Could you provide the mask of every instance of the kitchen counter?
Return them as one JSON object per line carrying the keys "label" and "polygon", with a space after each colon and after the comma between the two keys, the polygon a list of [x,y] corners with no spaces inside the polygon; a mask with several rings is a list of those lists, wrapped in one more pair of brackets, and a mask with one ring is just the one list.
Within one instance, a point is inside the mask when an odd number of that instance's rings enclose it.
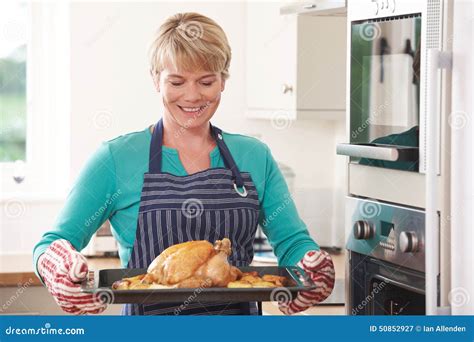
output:
{"label": "kitchen counter", "polygon": [[[57,304],[54,299],[36,276],[34,272],[31,254],[18,254],[16,255],[0,255],[0,315],[4,314],[17,315],[67,315]],[[97,270],[107,268],[120,268],[121,264],[118,258],[94,258],[90,257],[88,260],[89,270]],[[100,315],[120,315],[122,307],[119,303],[115,305],[111,305]]]}
{"label": "kitchen counter", "polygon": [[[24,284],[28,284],[28,286],[43,286],[34,272],[32,255],[26,254],[19,254],[17,255],[0,255],[0,287],[12,286],[16,286]],[[120,259],[115,258],[87,257],[89,270],[96,270],[108,268],[121,268]]]}

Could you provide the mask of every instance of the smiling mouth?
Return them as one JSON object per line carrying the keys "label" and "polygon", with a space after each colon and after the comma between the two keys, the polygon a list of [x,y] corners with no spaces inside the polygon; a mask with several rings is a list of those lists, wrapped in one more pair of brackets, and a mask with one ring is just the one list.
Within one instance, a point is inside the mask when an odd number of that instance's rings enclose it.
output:
{"label": "smiling mouth", "polygon": [[209,103],[206,103],[205,105],[197,107],[186,107],[177,105],[180,109],[180,110],[188,115],[199,115],[203,113],[209,106]]}

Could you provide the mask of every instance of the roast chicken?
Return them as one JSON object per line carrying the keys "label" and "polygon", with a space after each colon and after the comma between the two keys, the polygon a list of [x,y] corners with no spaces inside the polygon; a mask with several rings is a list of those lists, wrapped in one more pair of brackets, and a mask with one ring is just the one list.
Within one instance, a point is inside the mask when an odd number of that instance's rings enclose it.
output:
{"label": "roast chicken", "polygon": [[149,266],[147,270],[147,274],[142,281],[145,283],[152,283],[166,285],[181,288],[216,287],[224,287],[242,276],[242,272],[237,268],[229,264],[227,259],[231,252],[231,241],[227,238],[215,241],[214,245],[207,241],[202,240],[198,241],[190,241],[174,245],[167,248],[157,257],[153,261]]}
{"label": "roast chicken", "polygon": [[288,285],[286,277],[277,275],[264,275],[260,277],[257,271],[253,271],[244,273],[237,268],[229,264],[227,259],[231,252],[231,241],[227,238],[215,241],[214,245],[207,241],[191,241],[171,246],[164,250],[159,256],[154,259],[147,269],[147,273],[128,278],[124,278],[113,283],[112,288],[116,290],[138,290],[145,289],[219,287],[238,288],[267,287],[279,287]]}

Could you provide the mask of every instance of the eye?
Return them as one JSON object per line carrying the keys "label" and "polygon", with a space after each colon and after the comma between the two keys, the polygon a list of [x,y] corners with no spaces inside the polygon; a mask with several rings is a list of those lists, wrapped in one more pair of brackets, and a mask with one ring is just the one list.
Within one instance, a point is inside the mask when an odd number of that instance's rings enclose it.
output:
{"label": "eye", "polygon": [[207,87],[211,86],[214,82],[212,81],[208,82],[201,82],[202,85]]}
{"label": "eye", "polygon": [[173,86],[179,86],[183,85],[183,82],[171,82],[169,83]]}

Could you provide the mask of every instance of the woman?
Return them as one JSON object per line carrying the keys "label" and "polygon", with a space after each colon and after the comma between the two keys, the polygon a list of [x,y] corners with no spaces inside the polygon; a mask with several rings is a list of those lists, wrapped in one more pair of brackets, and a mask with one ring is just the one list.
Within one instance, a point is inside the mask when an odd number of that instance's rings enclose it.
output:
{"label": "woman", "polygon": [[[253,138],[224,132],[210,124],[210,120],[216,111],[229,74],[231,51],[225,34],[219,25],[209,18],[196,13],[184,13],[171,16],[161,27],[151,49],[151,72],[157,92],[161,94],[164,107],[163,118],[155,125],[138,132],[134,132],[103,143],[81,172],[53,229],[45,234],[34,250],[34,260],[38,274],[63,310],[75,314],[101,313],[106,307],[92,295],[80,293],[78,284],[87,275],[87,261],[78,251],[85,247],[93,234],[106,219],[111,221],[114,236],[118,240],[121,263],[126,268],[144,268],[168,246],[190,240],[207,240],[211,242],[228,236],[232,242],[232,254],[228,260],[235,266],[248,266],[253,258],[253,240],[259,222],[262,226],[277,256],[280,265],[298,265],[307,271],[318,286],[317,290],[299,294],[295,300],[281,305],[280,309],[286,314],[298,313],[323,300],[331,293],[334,283],[334,271],[331,257],[312,240],[291,199],[283,177],[267,146]],[[126,305],[123,313],[132,315],[189,314],[256,314],[255,303],[201,303],[197,302],[175,311],[182,303],[168,304]]]}

